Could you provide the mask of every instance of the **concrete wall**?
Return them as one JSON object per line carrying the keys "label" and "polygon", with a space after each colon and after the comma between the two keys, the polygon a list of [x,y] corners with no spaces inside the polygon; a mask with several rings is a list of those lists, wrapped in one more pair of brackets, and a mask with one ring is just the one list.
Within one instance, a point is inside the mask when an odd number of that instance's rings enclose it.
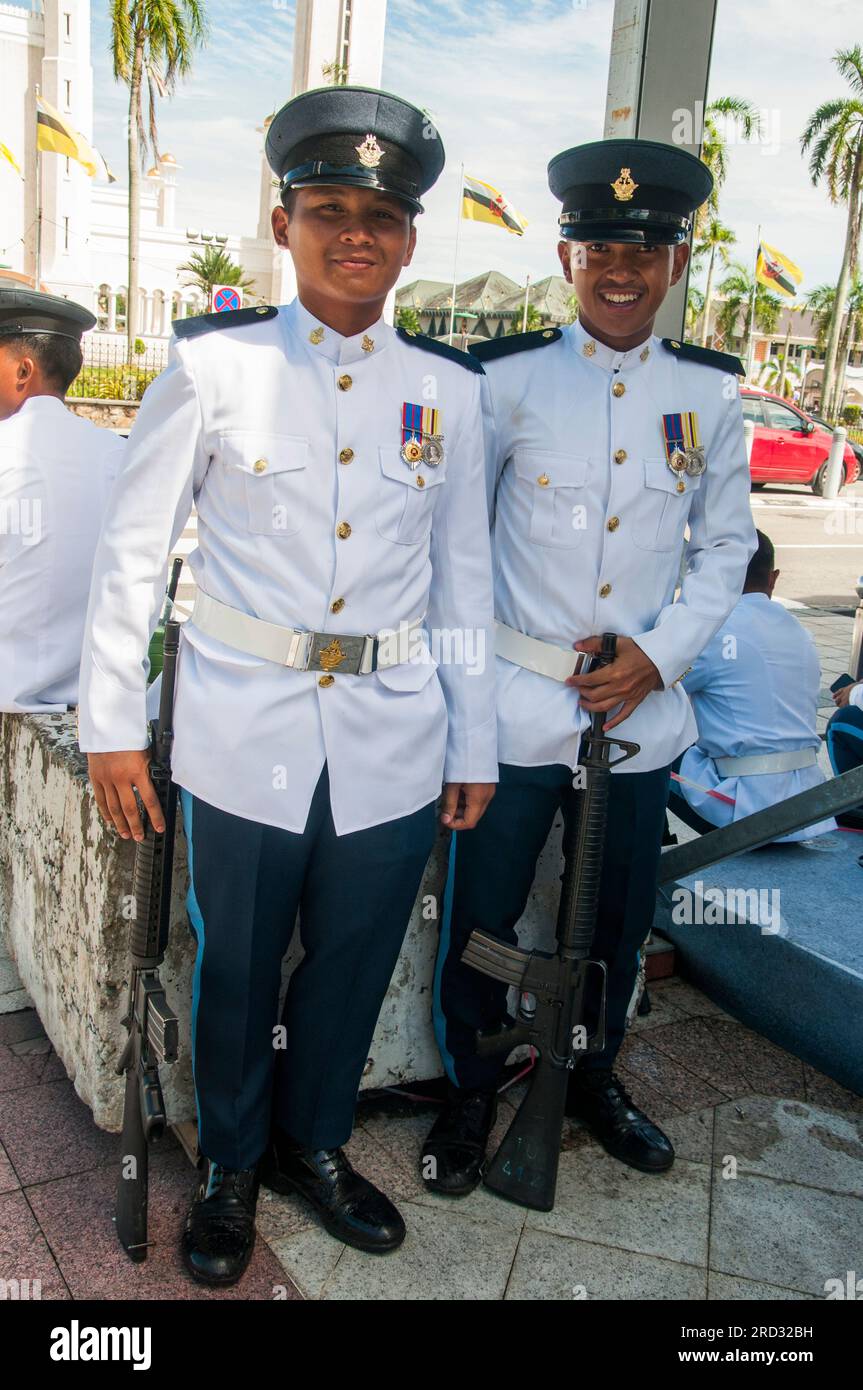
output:
{"label": "concrete wall", "polygon": [[[24,984],[77,1091],[103,1128],[117,1130],[121,1123],[122,1085],[113,1068],[126,1033],[121,1024],[128,986],[127,927],[122,904],[131,887],[134,847],[102,824],[86,776],[86,759],[77,751],[75,714],[36,716],[0,716],[0,924]],[[432,980],[438,922],[423,915],[423,896],[432,895],[438,905],[445,880],[448,837],[441,833],[431,857],[375,1035],[363,1085],[375,1087],[439,1075],[441,1070],[431,1025]],[[186,924],[184,900],[187,883],[185,843],[178,832],[170,943],[161,974],[172,1006],[181,1019],[180,1056],[175,1064],[161,1068],[169,1117],[175,1121],[194,1118],[189,1032],[193,943]],[[560,864],[558,835],[544,855],[525,920],[525,940],[532,940],[537,928],[550,940]],[[285,980],[297,958],[296,946],[285,963]]]}

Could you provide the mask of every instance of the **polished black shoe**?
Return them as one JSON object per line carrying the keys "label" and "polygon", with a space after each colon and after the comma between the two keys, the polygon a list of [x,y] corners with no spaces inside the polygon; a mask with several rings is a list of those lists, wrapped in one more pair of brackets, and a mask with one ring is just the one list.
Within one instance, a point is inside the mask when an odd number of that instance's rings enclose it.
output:
{"label": "polished black shoe", "polygon": [[259,1185],[256,1167],[231,1171],[203,1157],[203,1173],[190,1210],[181,1239],[181,1252],[185,1266],[196,1281],[213,1285],[228,1285],[237,1282],[249,1263],[255,1243],[255,1211]]}
{"label": "polished black shoe", "polygon": [[481,1176],[488,1138],[497,1116],[497,1096],[495,1091],[452,1088],[424,1144],[421,1157],[421,1172],[426,1188],[450,1196],[466,1196],[475,1188]]}
{"label": "polished black shoe", "polygon": [[301,1147],[280,1131],[275,1131],[261,1164],[261,1182],[266,1187],[283,1194],[299,1193],[316,1208],[327,1231],[344,1243],[368,1253],[387,1253],[398,1248],[406,1236],[402,1217],[391,1201],[370,1182],[355,1171],[341,1148],[312,1150]]}
{"label": "polished black shoe", "polygon": [[577,1070],[569,1083],[566,1114],[584,1121],[609,1154],[626,1164],[643,1172],[658,1173],[670,1168],[674,1160],[674,1149],[666,1135],[635,1105],[618,1078],[609,1070]]}

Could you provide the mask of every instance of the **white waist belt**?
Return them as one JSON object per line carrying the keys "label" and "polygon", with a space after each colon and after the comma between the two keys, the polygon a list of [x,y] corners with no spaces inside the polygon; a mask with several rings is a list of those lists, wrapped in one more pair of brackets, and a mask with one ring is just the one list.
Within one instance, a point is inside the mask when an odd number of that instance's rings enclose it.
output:
{"label": "white waist belt", "polygon": [[243,652],[298,670],[309,671],[338,671],[343,674],[366,674],[410,660],[413,635],[421,629],[423,619],[401,624],[398,630],[389,630],[383,635],[344,635],[303,631],[266,622],[227,605],[198,589],[190,621],[201,632]]}
{"label": "white waist belt", "polygon": [[794,771],[814,765],[817,760],[817,749],[813,748],[777,751],[738,757],[731,756],[714,759],[716,769],[723,778],[737,776],[746,776]]}
{"label": "white waist belt", "polygon": [[495,625],[495,654],[512,663],[562,682],[578,672],[585,663],[585,654],[562,648],[522,633],[496,620]]}

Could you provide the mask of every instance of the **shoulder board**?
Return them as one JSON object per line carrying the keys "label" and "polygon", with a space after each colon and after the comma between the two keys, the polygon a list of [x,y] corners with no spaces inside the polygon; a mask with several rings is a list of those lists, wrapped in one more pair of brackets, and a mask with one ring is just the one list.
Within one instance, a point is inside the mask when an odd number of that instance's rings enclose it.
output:
{"label": "shoulder board", "polygon": [[273,318],[279,312],[275,306],[262,306],[255,308],[244,308],[239,310],[205,314],[175,321],[173,325],[174,334],[178,338],[189,338],[217,330],[243,326],[254,323],[261,323]]}
{"label": "shoulder board", "polygon": [[493,360],[515,353],[544,346],[561,338],[562,334],[559,329],[543,329],[515,335],[509,335],[474,344],[469,349],[470,353],[482,362]]}
{"label": "shoulder board", "polygon": [[662,343],[665,348],[681,359],[694,361],[720,369],[733,374],[744,375],[745,369],[742,363],[736,356],[706,348],[693,344],[685,343],[675,340],[663,338]]}
{"label": "shoulder board", "polygon": [[411,330],[398,327],[396,331],[399,338],[406,343],[445,357],[463,367],[476,373],[482,373],[484,369],[469,354],[458,349],[445,342]]}

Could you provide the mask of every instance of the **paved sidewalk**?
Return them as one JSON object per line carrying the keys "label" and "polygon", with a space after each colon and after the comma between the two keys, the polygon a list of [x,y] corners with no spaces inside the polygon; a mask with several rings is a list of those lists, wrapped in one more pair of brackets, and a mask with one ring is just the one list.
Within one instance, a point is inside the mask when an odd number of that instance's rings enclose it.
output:
{"label": "paved sidewalk", "polygon": [[[528,1212],[480,1190],[456,1202],[426,1192],[417,1171],[420,1145],[435,1113],[433,1105],[401,1100],[396,1116],[364,1099],[348,1152],[357,1166],[398,1201],[409,1231],[402,1250],[388,1257],[367,1257],[330,1239],[303,1202],[262,1192],[254,1260],[239,1286],[216,1293],[188,1280],[178,1256],[177,1239],[194,1183],[193,1169],[172,1140],[151,1161],[151,1255],[142,1266],[130,1263],[118,1245],[111,1220],[121,1139],[97,1130],[53,1050],[9,960],[0,950],[0,1280],[40,1280],[42,1299],[509,1299],[823,1299],[826,1281],[863,1269],[863,1100],[730,1018],[691,986],[675,978],[651,986],[652,1012],[637,1020],[622,1049],[619,1071],[633,1098],[666,1128],[678,1152],[673,1169],[662,1176],[644,1176],[612,1160],[577,1122],[565,1128],[556,1208],[551,1214]],[[796,609],[819,643],[826,687],[847,664],[851,619]],[[498,1135],[511,1118],[517,1092],[502,1098]],[[822,714],[833,712],[828,694]]]}

